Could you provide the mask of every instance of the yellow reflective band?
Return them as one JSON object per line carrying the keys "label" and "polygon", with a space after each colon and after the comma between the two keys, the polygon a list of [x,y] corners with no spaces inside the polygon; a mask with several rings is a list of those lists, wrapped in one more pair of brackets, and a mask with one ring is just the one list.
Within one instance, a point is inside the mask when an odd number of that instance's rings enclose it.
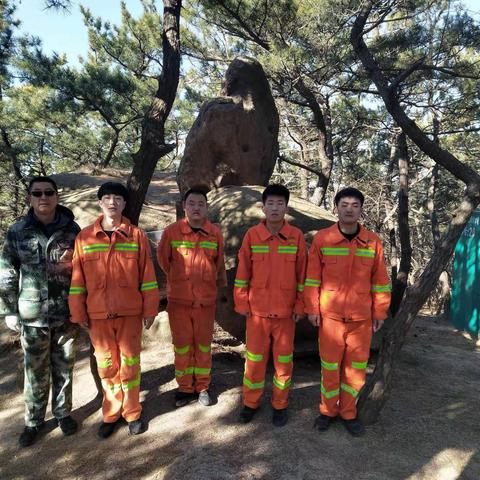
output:
{"label": "yellow reflective band", "polygon": [[126,383],[122,383],[122,389],[123,391],[127,391],[140,386],[140,378],[141,376],[139,371],[137,378],[131,381]]}
{"label": "yellow reflective band", "polygon": [[280,246],[282,245],[278,246],[277,252],[280,254],[296,254],[298,250],[298,247],[296,246]]}
{"label": "yellow reflective band", "polygon": [[177,377],[192,374],[194,373],[194,367],[187,367],[186,369],[181,371],[179,370],[175,370],[175,376]]}
{"label": "yellow reflective band", "polygon": [[322,247],[321,250],[322,254],[326,256],[348,256],[350,252],[350,249],[345,247]]}
{"label": "yellow reflective band", "polygon": [[171,247],[176,248],[195,248],[195,242],[183,241],[179,241],[173,240],[175,241],[171,241]]}
{"label": "yellow reflective band", "polygon": [[210,352],[211,348],[211,346],[209,345],[204,345],[199,343],[198,346],[200,351],[204,353],[206,353]]}
{"label": "yellow reflective band", "polygon": [[292,354],[286,355],[279,355],[277,358],[278,362],[283,363],[288,363],[292,361],[293,359],[293,352]]}
{"label": "yellow reflective band", "polygon": [[357,248],[356,253],[355,251],[355,256],[366,257],[370,258],[374,258],[375,256],[375,250],[373,249],[367,249]]}
{"label": "yellow reflective band", "polygon": [[136,243],[117,243],[116,245],[115,243],[114,249],[117,251],[138,251],[139,249],[139,245]]}
{"label": "yellow reflective band", "polygon": [[331,398],[339,395],[339,389],[332,390],[330,391],[326,391],[325,387],[323,385],[323,381],[321,384],[321,393],[327,398]]}
{"label": "yellow reflective band", "polygon": [[97,244],[91,244],[82,246],[84,254],[85,253],[90,253],[104,251],[108,251],[110,247],[110,244],[103,244],[99,243]]}
{"label": "yellow reflective band", "polygon": [[256,383],[251,382],[251,381],[244,376],[243,381],[243,385],[244,385],[250,389],[262,389],[264,388],[265,382],[264,381]]}
{"label": "yellow reflective band", "polygon": [[107,368],[111,366],[112,366],[112,362],[111,358],[106,358],[103,360],[98,360],[97,358],[97,364],[98,368]]}
{"label": "yellow reflective band", "polygon": [[303,292],[304,290],[304,284],[297,284],[297,291],[299,292]]}
{"label": "yellow reflective band", "polygon": [[145,291],[153,290],[158,288],[158,283],[155,281],[151,281],[153,282],[146,282],[141,284],[140,291],[144,292]]}
{"label": "yellow reflective band", "polygon": [[390,283],[382,285],[377,284],[372,285],[371,290],[371,291],[376,293],[391,292],[391,287]]}
{"label": "yellow reflective band", "polygon": [[269,250],[269,245],[251,245],[251,249],[252,253],[269,253],[270,249]]}
{"label": "yellow reflective band", "polygon": [[322,367],[327,370],[332,371],[337,370],[338,368],[338,363],[334,362],[328,362],[322,359],[321,360],[321,367]]}
{"label": "yellow reflective band", "polygon": [[180,354],[184,354],[188,352],[190,347],[191,346],[187,345],[183,347],[178,347],[174,346],[174,349],[175,353]]}
{"label": "yellow reflective band", "polygon": [[281,390],[284,390],[288,388],[291,384],[291,379],[289,379],[284,382],[282,382],[279,380],[274,376],[273,377],[273,382],[274,386],[275,386]]}
{"label": "yellow reflective band", "polygon": [[114,394],[122,390],[122,385],[120,384],[109,384],[106,380],[102,380],[102,385],[105,390],[109,390]]}
{"label": "yellow reflective band", "polygon": [[263,360],[263,354],[255,354],[247,350],[246,352],[246,356],[248,360],[255,362],[259,362]]}
{"label": "yellow reflective band", "polygon": [[194,367],[194,373],[200,375],[209,375],[212,369],[208,368]]}
{"label": "yellow reflective band", "polygon": [[235,287],[239,288],[243,288],[247,287],[249,282],[245,280],[241,280],[235,279],[234,284]]}
{"label": "yellow reflective band", "polygon": [[358,392],[355,389],[348,385],[343,383],[341,383],[341,389],[349,393],[355,398],[358,396]]}
{"label": "yellow reflective band", "polygon": [[304,286],[315,287],[319,287],[321,283],[319,280],[308,278],[307,279],[306,277]]}
{"label": "yellow reflective band", "polygon": [[131,366],[136,365],[140,363],[140,356],[132,357],[126,357],[122,356],[122,363],[128,366]]}
{"label": "yellow reflective band", "polygon": [[199,244],[200,248],[210,249],[217,250],[218,248],[218,244],[215,242],[200,241]]}
{"label": "yellow reflective band", "polygon": [[80,295],[86,293],[86,288],[82,287],[71,286],[69,290],[69,295]]}

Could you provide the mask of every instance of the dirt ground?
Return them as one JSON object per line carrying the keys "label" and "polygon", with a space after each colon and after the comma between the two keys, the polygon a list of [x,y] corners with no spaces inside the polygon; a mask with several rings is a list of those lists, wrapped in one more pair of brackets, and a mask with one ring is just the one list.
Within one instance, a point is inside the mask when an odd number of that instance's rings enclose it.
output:
{"label": "dirt ground", "polygon": [[[19,449],[17,439],[23,427],[23,404],[20,383],[21,355],[4,330],[1,335],[0,366],[0,479],[136,479],[255,480],[325,479],[388,480],[392,479],[475,480],[480,479],[480,405],[479,401],[480,353],[473,343],[438,318],[423,316],[418,319],[402,352],[394,378],[393,395],[383,411],[380,422],[369,428],[364,438],[351,438],[339,422],[322,435],[311,427],[316,416],[319,391],[319,362],[315,356],[295,360],[289,423],[283,428],[272,427],[268,389],[262,410],[251,424],[241,425],[236,422],[241,403],[242,347],[222,332],[217,332],[214,348],[214,388],[219,401],[211,407],[203,407],[195,403],[175,411],[173,407],[174,374],[171,349],[167,341],[158,342],[152,334],[147,339],[142,357],[142,376],[141,393],[149,431],[137,437],[128,437],[125,424],[109,439],[100,442],[95,435],[101,418],[94,385],[89,369],[87,348],[84,340],[79,347],[74,382],[74,416],[80,423],[78,434],[64,438],[49,415],[44,435],[31,448]],[[271,366],[266,379],[271,377]]]}

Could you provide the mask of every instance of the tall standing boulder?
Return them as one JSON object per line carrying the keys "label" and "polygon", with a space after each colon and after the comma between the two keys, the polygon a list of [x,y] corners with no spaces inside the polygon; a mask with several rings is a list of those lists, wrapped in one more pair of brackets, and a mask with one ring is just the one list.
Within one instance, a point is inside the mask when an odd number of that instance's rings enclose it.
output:
{"label": "tall standing boulder", "polygon": [[273,171],[278,154],[278,141],[279,117],[267,79],[260,63],[253,59],[245,57],[237,57],[229,66],[226,73],[221,96],[204,103],[186,139],[185,151],[177,173],[177,181],[181,194],[194,185],[204,185],[210,189],[228,185],[244,185],[248,184],[267,185]]}

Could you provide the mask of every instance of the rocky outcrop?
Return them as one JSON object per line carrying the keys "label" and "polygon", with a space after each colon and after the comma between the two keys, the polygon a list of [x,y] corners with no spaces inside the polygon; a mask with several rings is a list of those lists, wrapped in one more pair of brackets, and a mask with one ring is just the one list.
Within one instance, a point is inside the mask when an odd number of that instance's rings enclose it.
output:
{"label": "rocky outcrop", "polygon": [[256,60],[240,56],[232,62],[227,70],[221,97],[212,99],[203,105],[186,139],[185,151],[177,173],[177,181],[180,191],[184,192],[193,185],[203,185],[211,189],[228,185],[245,185],[250,184],[267,185],[274,168],[278,153],[278,141],[279,117],[269,85],[261,65]]}

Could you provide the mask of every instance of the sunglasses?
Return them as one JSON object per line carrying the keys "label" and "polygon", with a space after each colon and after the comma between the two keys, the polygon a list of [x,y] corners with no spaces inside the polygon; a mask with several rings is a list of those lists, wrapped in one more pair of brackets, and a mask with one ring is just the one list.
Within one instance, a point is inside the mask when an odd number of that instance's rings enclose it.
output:
{"label": "sunglasses", "polygon": [[43,196],[44,195],[47,197],[51,197],[55,195],[57,191],[53,190],[47,190],[45,191],[33,191],[32,190],[31,195],[38,198]]}

